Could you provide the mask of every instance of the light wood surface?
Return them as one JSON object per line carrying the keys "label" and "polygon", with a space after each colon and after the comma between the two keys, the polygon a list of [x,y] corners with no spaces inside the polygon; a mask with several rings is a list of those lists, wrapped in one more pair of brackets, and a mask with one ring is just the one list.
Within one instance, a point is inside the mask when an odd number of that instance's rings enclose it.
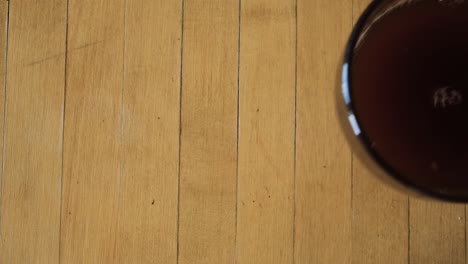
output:
{"label": "light wood surface", "polygon": [[295,258],[297,263],[350,263],[351,259],[351,152],[340,132],[337,117],[335,102],[336,79],[338,67],[342,59],[343,46],[352,27],[352,1],[332,1],[320,0],[318,1],[298,1],[297,103],[296,176]]}
{"label": "light wood surface", "polygon": [[84,0],[69,0],[68,12],[67,58],[65,111],[64,118],[65,125],[64,134],[61,236],[60,243],[60,263],[106,263],[115,262],[118,226],[118,213],[125,209],[121,208],[122,166],[122,107],[124,36],[124,16],[125,8],[123,0],[104,1]]}
{"label": "light wood surface", "polygon": [[[4,145],[0,221],[0,263],[59,263],[60,222],[63,137],[64,90],[65,80],[66,3],[62,1],[41,0],[43,1],[10,1],[9,11],[7,69],[1,73],[6,74],[5,115],[3,135]],[[3,9],[1,21],[5,20],[7,2],[2,2],[1,8]],[[4,43],[5,32],[2,30],[0,43]],[[5,48],[1,53],[4,59]],[[2,21],[2,28],[6,27]]]}
{"label": "light wood surface", "polygon": [[234,0],[214,1],[184,0],[183,30],[181,124],[179,210],[178,263],[184,264],[199,263],[228,263],[235,259],[236,205],[237,124],[237,94],[238,68],[239,2]]}
{"label": "light wood surface", "polygon": [[467,261],[466,206],[413,198],[382,185],[351,151],[343,136],[336,117],[334,92],[338,67],[346,41],[353,25],[370,0],[179,0],[12,0],[0,2],[0,156],[2,167],[0,177],[0,264],[109,263],[213,264],[228,263],[302,264],[316,263],[461,264]]}
{"label": "light wood surface", "polygon": [[240,28],[240,44],[239,147],[238,174],[237,263],[293,263],[294,201],[295,89],[295,2],[291,0],[242,1]]}
{"label": "light wood surface", "polygon": [[180,103],[181,27],[182,5],[177,1],[164,1],[126,0],[125,30],[124,81],[122,104],[122,174],[118,216],[117,241],[113,263],[176,263],[177,255],[177,216],[178,194],[179,136]]}

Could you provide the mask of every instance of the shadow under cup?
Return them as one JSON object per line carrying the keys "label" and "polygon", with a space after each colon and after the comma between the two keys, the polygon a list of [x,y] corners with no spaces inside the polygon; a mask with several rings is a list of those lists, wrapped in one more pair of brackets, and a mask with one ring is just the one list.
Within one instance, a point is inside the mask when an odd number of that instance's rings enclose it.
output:
{"label": "shadow under cup", "polygon": [[360,147],[364,147],[364,158],[369,158],[383,170],[387,176],[413,190],[439,198],[455,201],[468,201],[468,0],[375,0],[369,6],[356,25],[348,44],[343,67],[342,79],[341,102],[344,98],[346,123],[352,138],[357,139]]}

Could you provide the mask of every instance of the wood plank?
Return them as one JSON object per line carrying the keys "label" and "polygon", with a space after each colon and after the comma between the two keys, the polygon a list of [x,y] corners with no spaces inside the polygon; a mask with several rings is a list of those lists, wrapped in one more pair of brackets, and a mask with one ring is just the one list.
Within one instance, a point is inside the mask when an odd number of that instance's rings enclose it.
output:
{"label": "wood plank", "polygon": [[[373,171],[369,171],[365,164],[359,160],[359,157],[355,156],[353,160],[352,205],[353,203],[352,226],[352,263],[360,264],[389,263],[408,263],[408,196],[386,185],[375,176]],[[355,24],[360,15],[372,0],[354,0],[353,11],[353,18]]]}
{"label": "wood plank", "polygon": [[[2,131],[0,138],[0,149],[2,149],[0,156],[0,160],[3,165],[3,153],[4,139],[3,135],[4,127],[4,118],[5,102],[6,80],[6,71],[7,65],[6,56],[7,50],[8,20],[9,6],[9,2],[5,1],[6,2],[0,3],[0,62],[0,131]],[[2,183],[3,168],[0,172],[0,227],[1,225],[1,215],[2,211],[1,207]],[[0,237],[1,235],[1,226],[0,228]],[[0,244],[2,243],[0,238]]]}
{"label": "wood plank", "polygon": [[436,201],[422,200],[415,198],[410,198],[410,263],[413,264],[441,263],[446,264],[461,264],[465,263],[465,206],[462,204],[453,204]]}
{"label": "wood plank", "polygon": [[297,94],[297,152],[296,175],[296,204],[295,257],[296,263],[351,263],[351,153],[337,120],[335,97],[338,67],[341,63],[343,50],[352,26],[352,1],[344,0],[335,1],[323,0],[312,1],[298,0],[298,53]]}
{"label": "wood plank", "polygon": [[68,52],[64,148],[64,169],[61,244],[61,263],[115,263],[116,237],[119,202],[119,192],[121,184],[122,97],[123,75],[124,33],[124,0],[69,0]]}
{"label": "wood plank", "polygon": [[241,19],[240,84],[239,180],[237,254],[238,263],[293,263],[294,190],[294,144],[295,122],[295,74],[296,52],[296,13],[294,0],[261,0],[257,1],[242,1]]}
{"label": "wood plank", "polygon": [[[65,81],[66,6],[66,1],[54,0],[39,0],[37,1],[10,1],[8,52],[8,66],[6,97],[4,168],[1,203],[0,244],[0,263],[59,263],[59,238],[61,183],[64,87]],[[1,86],[4,87],[5,59],[5,24],[7,1],[0,3],[1,69]],[[0,115],[3,123],[3,112]],[[3,99],[3,87],[1,93]]]}
{"label": "wood plank", "polygon": [[182,119],[180,185],[179,264],[203,263],[234,263],[235,248],[236,194],[237,128],[238,30],[239,0],[185,0],[184,15],[183,55]]}
{"label": "wood plank", "polygon": [[115,263],[177,263],[177,222],[179,147],[180,99],[181,28],[182,6],[180,1],[162,1],[128,0],[126,15],[125,82],[123,104],[123,171],[116,256]]}
{"label": "wood plank", "polygon": [[352,250],[353,254],[352,263],[408,263],[408,196],[397,191],[386,185],[382,182],[360,161],[354,158],[353,181],[353,206],[352,229]]}

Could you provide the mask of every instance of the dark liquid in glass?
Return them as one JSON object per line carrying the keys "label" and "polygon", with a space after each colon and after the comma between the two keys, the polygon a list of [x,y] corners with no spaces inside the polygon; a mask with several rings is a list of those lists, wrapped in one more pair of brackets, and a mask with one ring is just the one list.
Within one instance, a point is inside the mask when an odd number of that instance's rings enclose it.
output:
{"label": "dark liquid in glass", "polygon": [[351,69],[351,94],[358,122],[369,143],[381,159],[405,180],[426,189],[441,193],[468,193],[468,3],[460,0],[414,0],[412,1],[400,1],[400,5],[378,18],[371,18],[374,23],[361,39],[355,49]]}

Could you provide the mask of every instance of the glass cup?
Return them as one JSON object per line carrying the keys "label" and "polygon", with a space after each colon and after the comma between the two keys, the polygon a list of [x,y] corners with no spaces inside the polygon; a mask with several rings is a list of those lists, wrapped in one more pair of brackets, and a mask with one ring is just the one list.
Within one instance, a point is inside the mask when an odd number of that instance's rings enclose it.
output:
{"label": "glass cup", "polygon": [[339,114],[347,136],[355,152],[381,179],[397,188],[431,197],[460,202],[468,202],[468,1],[460,0],[375,0],[369,5],[356,24],[346,47],[344,62],[340,71],[341,77],[341,86],[338,93]]}

